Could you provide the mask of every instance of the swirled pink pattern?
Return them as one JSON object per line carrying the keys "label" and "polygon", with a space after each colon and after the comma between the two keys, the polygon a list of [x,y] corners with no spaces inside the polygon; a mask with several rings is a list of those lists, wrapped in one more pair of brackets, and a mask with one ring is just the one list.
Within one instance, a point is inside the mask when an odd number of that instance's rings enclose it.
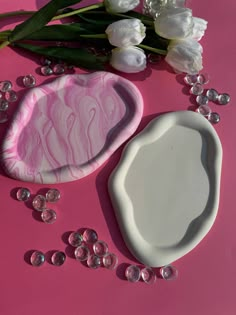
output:
{"label": "swirled pink pattern", "polygon": [[56,79],[51,83],[32,88],[24,97],[3,142],[2,151],[2,162],[5,170],[12,177],[20,180],[38,183],[58,183],[71,181],[79,179],[91,173],[107,160],[116,149],[134,133],[140,122],[143,110],[143,102],[141,94],[135,85],[129,81],[117,75],[106,72],[96,72],[91,74],[73,75],[67,75]]}

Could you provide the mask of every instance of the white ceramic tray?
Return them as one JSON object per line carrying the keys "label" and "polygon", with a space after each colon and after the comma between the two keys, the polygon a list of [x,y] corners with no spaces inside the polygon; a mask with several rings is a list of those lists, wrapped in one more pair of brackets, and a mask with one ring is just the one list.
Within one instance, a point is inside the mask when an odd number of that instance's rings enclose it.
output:
{"label": "white ceramic tray", "polygon": [[191,251],[204,237],[208,233],[214,222],[218,210],[222,156],[222,147],[216,132],[210,123],[198,113],[187,111],[182,111],[165,114],[155,119],[138,135],[129,142],[124,150],[121,160],[109,179],[109,191],[121,231],[128,247],[135,257],[144,264],[154,267],[159,267],[173,262]]}

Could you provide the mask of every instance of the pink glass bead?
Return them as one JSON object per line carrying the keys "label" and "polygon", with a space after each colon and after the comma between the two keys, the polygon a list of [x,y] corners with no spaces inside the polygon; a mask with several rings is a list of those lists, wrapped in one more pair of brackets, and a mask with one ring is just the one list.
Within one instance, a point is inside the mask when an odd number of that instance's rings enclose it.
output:
{"label": "pink glass bead", "polygon": [[13,102],[17,101],[18,97],[16,92],[12,90],[8,91],[5,93],[5,99],[9,102]]}
{"label": "pink glass bead", "polygon": [[2,92],[6,92],[11,90],[12,88],[12,83],[10,81],[6,80],[5,81],[1,81],[0,84],[0,91]]}
{"label": "pink glass bead", "polygon": [[110,270],[114,270],[117,267],[118,263],[118,259],[116,255],[112,253],[107,253],[103,258],[103,266],[108,269]]}
{"label": "pink glass bead", "polygon": [[206,84],[209,83],[210,79],[209,75],[206,73],[201,73],[203,74],[199,74],[197,78],[198,83],[202,84]]}
{"label": "pink glass bead", "polygon": [[163,266],[160,270],[160,273],[163,279],[168,280],[173,280],[177,279],[178,275],[178,271],[174,266],[170,265],[165,265],[167,266]]}
{"label": "pink glass bead", "polygon": [[44,211],[42,210],[46,209],[46,198],[42,195],[36,195],[33,200],[32,205],[35,210],[40,211]]}
{"label": "pink glass bead", "polygon": [[99,257],[103,257],[108,251],[108,245],[103,241],[98,241],[93,244],[93,248],[94,254],[98,256]]}
{"label": "pink glass bead", "polygon": [[43,264],[45,261],[45,255],[40,251],[34,251],[31,256],[30,259],[31,264],[36,267],[38,267],[42,265],[43,265]]}
{"label": "pink glass bead", "polygon": [[131,282],[135,282],[139,281],[141,275],[140,270],[140,268],[138,266],[134,265],[130,265],[130,266],[126,268],[125,275],[128,281]]}
{"label": "pink glass bead", "polygon": [[154,284],[156,281],[156,275],[153,270],[153,269],[149,267],[146,267],[141,270],[141,277],[144,282],[148,284]]}
{"label": "pink glass bead", "polygon": [[50,189],[46,194],[46,201],[52,203],[53,203],[57,202],[60,198],[60,194],[59,190],[55,189]]}
{"label": "pink glass bead", "polygon": [[57,216],[55,211],[51,209],[46,209],[42,211],[41,216],[42,220],[46,223],[49,224],[53,224],[56,220]]}
{"label": "pink glass bead", "polygon": [[189,85],[193,85],[198,82],[198,75],[193,75],[187,74],[184,78],[185,83],[187,83]]}
{"label": "pink glass bead", "polygon": [[9,108],[9,104],[7,100],[3,99],[1,99],[0,102],[0,111],[5,111]]}
{"label": "pink glass bead", "polygon": [[192,86],[190,90],[191,94],[196,95],[201,95],[203,93],[204,89],[202,85],[203,84],[197,83],[196,83],[193,85]]}
{"label": "pink glass bead", "polygon": [[72,232],[69,236],[68,241],[71,246],[76,247],[80,246],[82,244],[83,240],[83,238],[81,234],[77,232]]}
{"label": "pink glass bead", "polygon": [[83,233],[83,238],[84,242],[89,243],[94,243],[98,240],[98,236],[96,231],[92,229],[86,229]]}
{"label": "pink glass bead", "polygon": [[29,189],[27,188],[22,187],[18,189],[16,195],[17,200],[22,201],[27,201],[30,197],[31,194],[30,193]]}
{"label": "pink glass bead", "polygon": [[36,80],[34,76],[30,74],[23,77],[23,85],[28,88],[33,87],[35,86],[36,82]]}
{"label": "pink glass bead", "polygon": [[56,266],[60,266],[63,265],[66,259],[66,256],[64,252],[60,251],[57,251],[52,255],[51,260],[52,264]]}
{"label": "pink glass bead", "polygon": [[75,249],[74,253],[76,260],[83,261],[87,260],[90,254],[90,252],[89,248],[85,245],[81,245],[79,246]]}
{"label": "pink glass bead", "polygon": [[101,258],[96,255],[90,255],[87,260],[87,264],[89,268],[95,269],[99,268],[102,264],[102,262]]}
{"label": "pink glass bead", "polygon": [[207,105],[203,105],[199,106],[196,110],[196,112],[197,112],[207,118],[209,118],[209,115],[210,117],[212,111],[211,110],[209,106]]}

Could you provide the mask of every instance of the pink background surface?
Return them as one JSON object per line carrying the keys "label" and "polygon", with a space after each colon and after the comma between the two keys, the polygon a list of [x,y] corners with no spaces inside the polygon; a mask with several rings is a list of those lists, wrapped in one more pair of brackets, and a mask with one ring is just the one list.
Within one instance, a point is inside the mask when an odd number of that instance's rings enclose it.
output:
{"label": "pink background surface", "polygon": [[[202,41],[203,49],[204,70],[212,77],[208,86],[231,95],[230,105],[220,107],[212,103],[211,107],[221,115],[221,122],[215,127],[221,140],[223,148],[223,161],[220,204],[217,219],[211,231],[201,243],[189,254],[174,263],[179,270],[179,279],[174,282],[167,282],[159,279],[155,285],[146,285],[142,282],[131,284],[124,279],[124,270],[127,264],[136,263],[126,248],[118,228],[107,190],[107,180],[113,168],[117,163],[122,151],[122,147],[102,166],[96,172],[81,180],[65,184],[46,186],[21,182],[8,178],[0,171],[1,205],[0,236],[1,257],[0,262],[0,314],[11,315],[68,314],[72,315],[83,314],[90,315],[94,314],[109,315],[127,314],[196,315],[234,315],[236,307],[235,294],[236,271],[235,266],[236,254],[235,221],[236,217],[234,196],[235,192],[236,148],[234,144],[236,110],[234,105],[235,93],[236,44],[234,40],[236,2],[232,0],[216,2],[212,0],[204,1],[190,0],[187,5],[193,9],[193,14],[209,21],[208,29]],[[165,112],[191,108],[193,104],[182,81],[171,72],[163,62],[138,75],[122,75],[130,80],[140,89],[144,99],[144,115],[139,131],[154,117]],[[116,271],[101,270],[90,270],[72,258],[72,253],[66,242],[66,238],[69,232],[84,227],[96,228],[100,238],[108,243],[110,251],[116,253],[119,258],[119,265]],[[8,47],[0,51],[0,59],[1,63],[0,80],[11,80],[20,96],[25,93],[19,79],[24,75],[31,73],[35,75],[38,84],[43,83],[46,78],[37,74],[38,58],[15,52]],[[52,207],[58,211],[58,221],[52,226],[41,223],[29,204],[20,203],[14,199],[16,188],[20,186],[27,186],[33,194],[44,192],[50,187],[56,187],[62,192],[62,199]],[[28,262],[29,254],[34,248],[46,252],[49,260],[51,250],[64,250],[67,255],[67,262],[61,267],[55,267],[48,262],[40,268],[33,268]],[[40,7],[48,1],[42,0],[1,0],[1,12],[23,9],[32,10]],[[15,20],[10,18],[0,22],[0,29],[12,28]],[[10,105],[9,115],[12,116],[18,103]],[[8,124],[1,124],[0,129],[1,139]],[[84,72],[77,69],[78,74]]]}

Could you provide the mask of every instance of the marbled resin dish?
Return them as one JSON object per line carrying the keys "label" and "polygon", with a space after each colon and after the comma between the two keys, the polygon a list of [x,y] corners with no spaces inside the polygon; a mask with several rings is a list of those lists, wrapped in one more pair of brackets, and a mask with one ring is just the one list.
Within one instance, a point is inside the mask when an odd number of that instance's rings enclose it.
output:
{"label": "marbled resin dish", "polygon": [[83,74],[65,75],[48,84],[33,88],[28,92],[22,100],[10,127],[3,141],[1,156],[3,166],[9,176],[24,181],[39,183],[61,183],[76,180],[86,176],[95,170],[111,156],[114,151],[134,133],[140,122],[143,111],[143,102],[141,94],[135,85],[126,79],[108,72],[97,72],[90,74]]}
{"label": "marbled resin dish", "polygon": [[154,120],[140,133],[128,143],[124,150],[120,161],[109,180],[109,191],[121,231],[128,247],[135,257],[146,266],[159,267],[169,264],[191,251],[205,236],[210,230],[215,220],[218,209],[220,190],[220,180],[222,157],[222,149],[220,141],[216,132],[208,120],[198,113],[187,111],[181,111],[162,115]]}

